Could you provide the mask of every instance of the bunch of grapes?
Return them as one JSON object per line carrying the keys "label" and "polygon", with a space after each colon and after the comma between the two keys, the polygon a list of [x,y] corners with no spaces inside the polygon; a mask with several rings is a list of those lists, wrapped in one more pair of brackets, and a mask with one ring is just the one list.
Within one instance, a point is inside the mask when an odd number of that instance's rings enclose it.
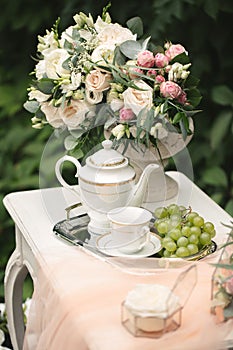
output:
{"label": "bunch of grapes", "polygon": [[172,204],[167,207],[160,207],[154,210],[156,219],[155,224],[156,229],[161,238],[162,247],[161,256],[166,257],[176,257],[183,258],[197,253],[204,246],[210,243],[212,239],[216,234],[215,228],[213,223],[205,221],[198,213],[192,211],[191,207],[187,208],[176,204]]}

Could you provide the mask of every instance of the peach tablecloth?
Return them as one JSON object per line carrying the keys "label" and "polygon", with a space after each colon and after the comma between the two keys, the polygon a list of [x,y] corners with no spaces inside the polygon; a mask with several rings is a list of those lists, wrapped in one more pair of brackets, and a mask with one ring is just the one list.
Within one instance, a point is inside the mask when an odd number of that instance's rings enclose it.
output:
{"label": "peach tablecloth", "polygon": [[158,339],[138,338],[133,337],[121,324],[121,303],[125,298],[128,292],[138,283],[159,283],[165,285],[172,286],[176,278],[185,267],[180,268],[159,270],[153,274],[130,274],[130,270],[124,271],[105,261],[104,262],[76,247],[69,247],[60,254],[57,250],[53,252],[44,252],[41,261],[41,269],[36,283],[29,315],[24,345],[24,350],[133,350],[153,350],[157,349],[166,350],[210,350],[219,349],[219,345],[232,323],[217,326],[212,315],[210,315],[210,304],[211,276],[214,268],[207,262],[197,262],[198,282],[190,298],[183,311],[182,318],[182,325],[177,331],[169,333]]}

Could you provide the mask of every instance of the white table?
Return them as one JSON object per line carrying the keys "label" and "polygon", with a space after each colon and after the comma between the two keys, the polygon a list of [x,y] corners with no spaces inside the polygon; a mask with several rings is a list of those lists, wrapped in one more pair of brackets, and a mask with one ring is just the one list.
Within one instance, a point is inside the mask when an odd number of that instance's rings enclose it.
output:
{"label": "white table", "polygon": [[[49,189],[40,189],[31,191],[17,192],[9,194],[4,198],[4,204],[15,223],[16,247],[7,264],[5,276],[5,298],[10,334],[14,350],[21,350],[23,346],[24,332],[24,328],[22,306],[22,298],[23,282],[28,272],[31,276],[34,283],[37,278],[38,267],[44,258],[43,253],[47,252],[51,249],[64,249],[64,251],[70,248],[54,236],[52,232],[54,224],[61,220],[66,218],[66,213],[64,209],[70,205],[78,202],[78,196],[68,190],[63,188],[51,188]],[[225,235],[229,230],[219,223],[222,222],[228,224],[232,218],[184,175],[178,172],[168,172],[169,175],[178,182],[179,188],[179,192],[176,197],[162,203],[151,204],[146,207],[153,210],[155,206],[164,205],[171,203],[176,203],[184,205],[191,205],[194,210],[199,212],[205,219],[213,222],[217,229],[217,234],[215,240],[217,244],[225,240]],[[229,346],[233,346],[233,337],[227,340]],[[73,215],[78,214],[74,210]]]}

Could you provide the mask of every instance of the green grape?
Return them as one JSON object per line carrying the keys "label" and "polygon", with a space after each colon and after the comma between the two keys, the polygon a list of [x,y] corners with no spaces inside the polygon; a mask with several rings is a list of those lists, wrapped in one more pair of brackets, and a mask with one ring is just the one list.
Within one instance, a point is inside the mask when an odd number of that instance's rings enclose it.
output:
{"label": "green grape", "polygon": [[181,236],[177,241],[177,246],[180,247],[186,247],[188,244],[189,243],[188,238],[187,238],[183,236]]}
{"label": "green grape", "polygon": [[170,230],[168,234],[168,236],[174,240],[178,240],[181,236],[181,231],[177,228],[173,228],[175,229]]}
{"label": "green grape", "polygon": [[196,234],[191,234],[188,239],[189,241],[189,243],[194,244],[198,244],[199,242],[198,236],[194,235]]}
{"label": "green grape", "polygon": [[168,232],[168,223],[165,221],[161,221],[157,226],[157,230],[160,234],[164,234]]}
{"label": "green grape", "polygon": [[191,236],[193,234],[197,236],[200,236],[201,232],[201,228],[200,228],[196,226],[191,226],[193,227],[190,227]]}
{"label": "green grape", "polygon": [[215,237],[216,233],[216,231],[214,230],[210,233],[211,237],[211,238]]}
{"label": "green grape", "polygon": [[171,215],[170,216],[170,220],[175,221],[181,221],[181,215],[179,214],[173,214]]}
{"label": "green grape", "polygon": [[196,212],[192,212],[188,214],[187,214],[186,218],[189,222],[193,223],[194,216],[195,218],[198,214]]}
{"label": "green grape", "polygon": [[177,258],[177,255],[176,254],[172,254],[171,253],[170,258]]}
{"label": "green grape", "polygon": [[193,225],[197,227],[202,227],[204,224],[204,219],[200,216],[198,215],[194,217],[193,220]]}
{"label": "green grape", "polygon": [[201,233],[201,234],[199,238],[200,243],[203,245],[209,244],[211,241],[211,235],[209,233],[205,232]]}
{"label": "green grape", "polygon": [[215,227],[214,227],[213,223],[209,222],[205,222],[203,226],[203,230],[208,233],[212,234],[213,231],[215,231]]}
{"label": "green grape", "polygon": [[188,237],[191,235],[191,231],[189,226],[183,226],[181,230],[181,232],[183,236]]}
{"label": "green grape", "polygon": [[167,217],[168,216],[168,212],[166,207],[160,207],[156,208],[154,213],[155,217],[160,219],[163,218]]}
{"label": "green grape", "polygon": [[180,214],[180,210],[178,205],[174,204],[172,204],[167,207],[168,212],[170,215],[175,214]]}
{"label": "green grape", "polygon": [[198,246],[195,244],[190,243],[190,244],[187,245],[187,247],[189,251],[190,255],[196,254],[198,251]]}
{"label": "green grape", "polygon": [[161,240],[161,244],[163,248],[166,248],[166,243],[169,242],[173,241],[170,237],[166,236]]}
{"label": "green grape", "polygon": [[171,252],[169,252],[169,251],[165,249],[163,252],[163,257],[165,257],[169,258],[171,256]]}
{"label": "green grape", "polygon": [[172,241],[167,241],[165,244],[165,249],[170,252],[175,252],[177,248],[177,246],[175,242],[171,240]]}
{"label": "green grape", "polygon": [[190,255],[190,253],[187,247],[179,247],[176,251],[177,258],[178,257],[185,257],[189,255]]}

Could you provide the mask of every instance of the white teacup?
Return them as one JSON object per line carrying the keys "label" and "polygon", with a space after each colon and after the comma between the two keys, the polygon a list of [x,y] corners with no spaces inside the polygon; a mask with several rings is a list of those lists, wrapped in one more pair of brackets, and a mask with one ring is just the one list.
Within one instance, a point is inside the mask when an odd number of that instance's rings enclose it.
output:
{"label": "white teacup", "polygon": [[111,238],[112,242],[112,246],[122,252],[130,254],[135,253],[141,250],[150,240],[150,232],[149,225],[152,215],[148,210],[142,208],[136,207],[122,207],[114,209],[108,212],[107,216],[110,222]]}

